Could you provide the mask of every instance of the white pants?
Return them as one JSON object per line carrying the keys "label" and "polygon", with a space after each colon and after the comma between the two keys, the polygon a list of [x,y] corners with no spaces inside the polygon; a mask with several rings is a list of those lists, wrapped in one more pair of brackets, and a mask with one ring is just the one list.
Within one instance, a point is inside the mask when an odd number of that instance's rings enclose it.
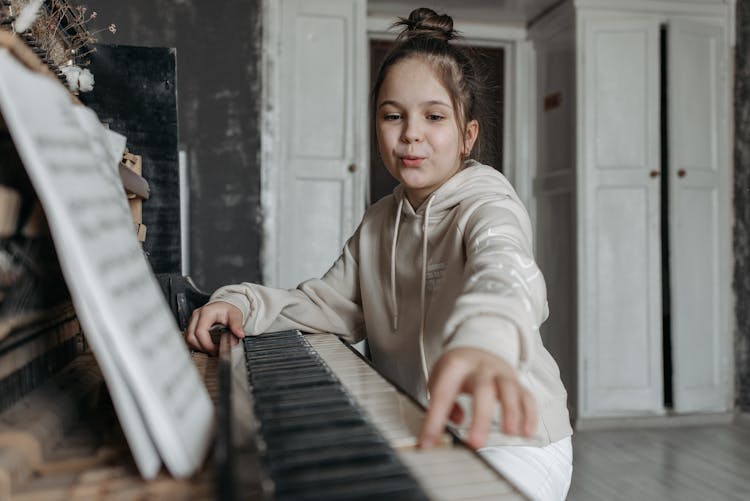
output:
{"label": "white pants", "polygon": [[504,476],[525,495],[534,501],[560,501],[566,498],[571,483],[572,469],[572,444],[570,436],[543,447],[519,446],[500,446],[483,448],[478,451],[492,466]]}

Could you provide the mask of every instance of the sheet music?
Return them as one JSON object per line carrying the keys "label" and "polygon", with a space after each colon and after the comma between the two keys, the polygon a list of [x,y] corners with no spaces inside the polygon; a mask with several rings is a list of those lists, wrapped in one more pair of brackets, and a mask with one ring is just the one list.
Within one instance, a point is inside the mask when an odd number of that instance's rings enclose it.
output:
{"label": "sheet music", "polygon": [[212,405],[161,291],[147,263],[133,231],[132,221],[117,170],[112,168],[112,142],[92,110],[72,104],[69,93],[56,81],[28,71],[5,50],[0,50],[0,109],[48,219],[63,273],[86,337],[102,369],[121,423],[141,474],[152,479],[158,472],[161,458],[172,475],[179,477],[190,475],[201,465],[211,438],[213,418]]}

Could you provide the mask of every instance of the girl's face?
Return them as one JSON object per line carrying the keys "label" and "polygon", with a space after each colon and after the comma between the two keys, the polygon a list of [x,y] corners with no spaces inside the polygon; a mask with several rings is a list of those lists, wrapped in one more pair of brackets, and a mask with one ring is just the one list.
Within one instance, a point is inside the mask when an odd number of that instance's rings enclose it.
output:
{"label": "girl's face", "polygon": [[477,136],[478,124],[474,119],[467,125],[465,133],[459,131],[457,112],[453,107],[449,93],[426,62],[419,59],[411,58],[400,61],[390,67],[379,91],[376,103],[376,128],[379,150],[383,161],[390,174],[404,186],[407,198],[415,209],[434,191],[459,171],[462,165],[462,154],[469,154]]}

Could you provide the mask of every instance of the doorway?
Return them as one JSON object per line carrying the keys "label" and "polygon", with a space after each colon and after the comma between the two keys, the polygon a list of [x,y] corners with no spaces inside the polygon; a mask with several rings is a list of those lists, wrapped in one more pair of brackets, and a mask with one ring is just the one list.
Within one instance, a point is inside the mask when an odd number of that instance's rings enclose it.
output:
{"label": "doorway", "polygon": [[663,389],[664,409],[671,410],[673,406],[672,378],[672,359],[670,287],[669,210],[669,175],[667,167],[669,163],[668,100],[667,43],[667,27],[663,24],[660,28],[659,46],[660,58],[660,135],[661,183],[660,187],[661,205],[660,209],[661,233],[662,332]]}

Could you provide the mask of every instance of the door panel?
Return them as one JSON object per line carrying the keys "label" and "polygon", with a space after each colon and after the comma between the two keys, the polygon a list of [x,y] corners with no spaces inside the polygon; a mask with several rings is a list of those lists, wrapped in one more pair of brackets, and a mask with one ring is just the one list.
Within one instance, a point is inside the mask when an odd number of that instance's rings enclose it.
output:
{"label": "door panel", "polygon": [[726,68],[723,51],[724,33],[720,27],[681,20],[670,23],[668,28],[669,160],[669,179],[670,257],[674,410],[678,412],[713,411],[727,410],[729,403],[729,361],[725,358],[731,338],[728,320],[731,316],[729,290],[731,282],[729,269],[730,221],[729,207],[730,193],[726,163],[728,147],[722,124],[726,122]]}
{"label": "door panel", "polygon": [[594,86],[593,90],[595,127],[595,160],[597,169],[642,169],[648,164],[650,119],[649,100],[653,85],[648,79],[648,51],[653,48],[648,32],[641,28],[604,29],[593,36]]}
{"label": "door panel", "polygon": [[[647,225],[648,218],[649,196],[648,190],[642,187],[603,187],[597,191],[597,202],[595,212],[597,220],[596,253],[596,268],[598,299],[596,351],[596,373],[600,375],[599,384],[610,392],[614,390],[642,393],[644,388],[650,388],[651,368],[647,358],[642,355],[649,352],[650,312],[652,306],[642,299],[649,296],[648,264],[633,256],[648,256],[650,243]],[[622,364],[623,360],[631,361],[626,365]]]}
{"label": "door panel", "polygon": [[579,99],[583,106],[582,148],[583,156],[578,182],[581,229],[579,237],[579,267],[581,274],[579,313],[584,360],[583,417],[663,412],[662,347],[661,324],[660,208],[659,179],[651,176],[652,171],[659,168],[659,26],[655,20],[648,18],[605,20],[590,18],[583,23],[583,85],[579,87]]}
{"label": "door panel", "polygon": [[293,272],[296,276],[291,276],[288,280],[289,288],[305,278],[319,276],[332,264],[333,260],[341,252],[341,244],[348,235],[342,235],[342,224],[331,224],[336,221],[330,215],[343,213],[343,202],[346,192],[345,183],[338,180],[314,179],[297,178],[294,183],[294,194],[298,200],[306,200],[311,192],[315,194],[314,200],[309,203],[314,204],[305,215],[304,220],[295,225],[296,249],[304,252],[308,256],[320,256],[321,259],[307,259],[302,256],[296,257],[293,263]]}
{"label": "door panel", "polygon": [[[327,165],[333,165],[345,155],[347,112],[346,91],[351,77],[347,76],[348,65],[338,63],[346,61],[347,19],[340,15],[318,15],[296,12],[294,33],[301,35],[294,37],[294,85],[291,128],[292,153],[295,158],[326,159],[335,160]],[[297,166],[302,168],[302,172],[309,171],[302,160]]]}

